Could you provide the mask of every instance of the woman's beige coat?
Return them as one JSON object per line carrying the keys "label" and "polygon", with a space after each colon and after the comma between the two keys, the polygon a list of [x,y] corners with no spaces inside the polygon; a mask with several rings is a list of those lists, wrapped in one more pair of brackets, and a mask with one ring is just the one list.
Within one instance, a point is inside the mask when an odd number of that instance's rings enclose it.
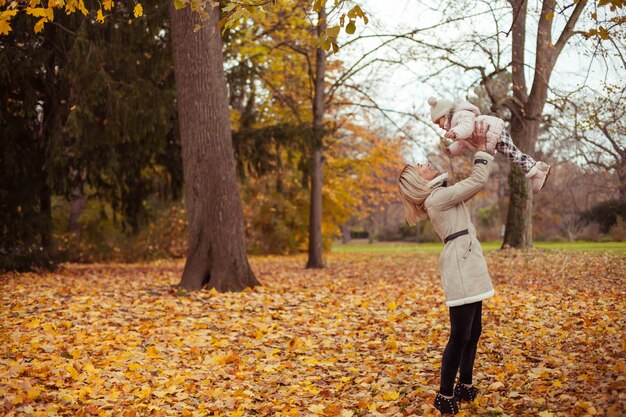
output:
{"label": "woman's beige coat", "polygon": [[480,244],[476,236],[476,231],[471,221],[469,210],[465,203],[482,189],[486,184],[490,175],[493,156],[485,152],[480,151],[475,153],[473,173],[466,179],[448,187],[440,183],[433,186],[433,190],[424,203],[426,210],[435,230],[442,240],[451,234],[468,228],[469,233],[448,242],[445,246],[440,256],[441,280],[446,299],[446,306],[450,307],[479,301],[494,296],[494,290]]}

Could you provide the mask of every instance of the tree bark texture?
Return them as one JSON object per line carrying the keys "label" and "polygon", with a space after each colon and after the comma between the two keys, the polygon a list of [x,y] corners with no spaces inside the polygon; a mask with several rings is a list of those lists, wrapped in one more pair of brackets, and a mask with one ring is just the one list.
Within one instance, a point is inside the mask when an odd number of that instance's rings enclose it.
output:
{"label": "tree bark texture", "polygon": [[75,188],[71,194],[70,216],[69,221],[69,226],[68,231],[77,235],[80,236],[81,232],[81,226],[79,222],[80,217],[83,211],[86,204],[86,199],[82,189],[82,185],[75,187]]}
{"label": "tree bark texture", "polygon": [[[510,196],[503,247],[509,247],[524,248],[532,246],[532,212],[533,196],[530,182],[519,168],[513,165],[510,171],[508,180],[509,184]],[[511,134],[517,146],[524,152],[533,155],[539,127],[539,119],[534,120],[523,117],[519,117],[513,116],[511,123]]]}
{"label": "tree bark texture", "polygon": [[259,284],[249,265],[245,245],[242,205],[236,176],[234,154],[232,145],[226,82],[223,67],[222,43],[218,26],[219,8],[209,9],[210,19],[202,23],[202,28],[194,33],[194,25],[200,22],[198,15],[187,8],[176,11],[170,1],[170,10],[173,53],[184,175],[185,202],[189,224],[189,248],[180,286],[190,290],[197,290],[205,286],[220,291],[239,291]]}
{"label": "tree bark texture", "polygon": [[[325,101],[325,85],[326,53],[324,49],[317,47],[315,65],[314,95],[313,112],[313,136],[311,170],[311,183],[309,233],[309,245],[308,260],[306,268],[323,268],[322,249],[322,196],[323,174],[323,148]],[[323,6],[318,15],[318,24],[317,31],[319,36],[323,31],[326,14]]]}

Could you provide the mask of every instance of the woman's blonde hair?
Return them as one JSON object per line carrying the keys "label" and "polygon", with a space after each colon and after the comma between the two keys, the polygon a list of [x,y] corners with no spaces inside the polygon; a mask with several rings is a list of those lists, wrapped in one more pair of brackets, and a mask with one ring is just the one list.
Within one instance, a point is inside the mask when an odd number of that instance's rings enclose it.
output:
{"label": "woman's blonde hair", "polygon": [[412,226],[416,225],[418,221],[429,217],[424,206],[424,202],[430,194],[432,190],[429,182],[423,179],[419,174],[416,166],[412,165],[406,165],[403,169],[398,180],[398,187],[401,199],[404,206],[408,224]]}

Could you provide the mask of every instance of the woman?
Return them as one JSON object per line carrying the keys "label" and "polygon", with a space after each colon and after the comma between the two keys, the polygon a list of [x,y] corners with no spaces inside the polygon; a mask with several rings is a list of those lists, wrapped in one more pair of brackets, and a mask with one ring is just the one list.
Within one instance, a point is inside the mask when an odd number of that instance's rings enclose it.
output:
{"label": "woman", "polygon": [[[472,174],[466,179],[447,188],[447,173],[441,174],[429,164],[405,166],[397,182],[409,225],[415,225],[418,219],[429,218],[445,245],[440,257],[441,279],[450,316],[451,329],[449,339],[443,354],[441,373],[440,389],[434,401],[434,406],[442,413],[458,414],[458,402],[463,401],[472,401],[479,391],[472,385],[472,371],[481,329],[482,300],[494,296],[494,290],[470,214],[465,203],[484,187],[489,177],[493,155],[486,152],[485,143],[487,129],[480,123],[476,123],[476,136],[481,142],[475,155]],[[453,387],[455,378],[460,366],[459,382]]]}

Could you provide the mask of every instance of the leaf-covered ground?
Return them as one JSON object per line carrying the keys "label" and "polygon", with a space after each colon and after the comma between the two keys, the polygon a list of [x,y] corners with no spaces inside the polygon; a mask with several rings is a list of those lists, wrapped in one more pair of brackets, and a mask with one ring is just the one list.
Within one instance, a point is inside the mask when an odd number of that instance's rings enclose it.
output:
{"label": "leaf-covered ground", "polygon": [[[394,254],[339,254],[327,256],[325,270],[304,270],[305,257],[257,257],[250,260],[263,286],[247,292],[218,294],[209,290],[185,295],[171,288],[180,278],[182,260],[130,265],[117,264],[65,265],[55,274],[7,274],[1,277],[0,387],[1,415],[246,416],[368,416],[439,415],[431,405],[438,386],[441,355],[449,333],[448,314],[440,287],[437,254]],[[553,416],[601,415],[618,416],[626,413],[625,258],[619,255],[531,251],[491,252],[487,256],[497,296],[484,302],[482,335],[475,366],[474,382],[482,393],[472,404],[463,403],[461,415],[500,416],[526,415]]]}

